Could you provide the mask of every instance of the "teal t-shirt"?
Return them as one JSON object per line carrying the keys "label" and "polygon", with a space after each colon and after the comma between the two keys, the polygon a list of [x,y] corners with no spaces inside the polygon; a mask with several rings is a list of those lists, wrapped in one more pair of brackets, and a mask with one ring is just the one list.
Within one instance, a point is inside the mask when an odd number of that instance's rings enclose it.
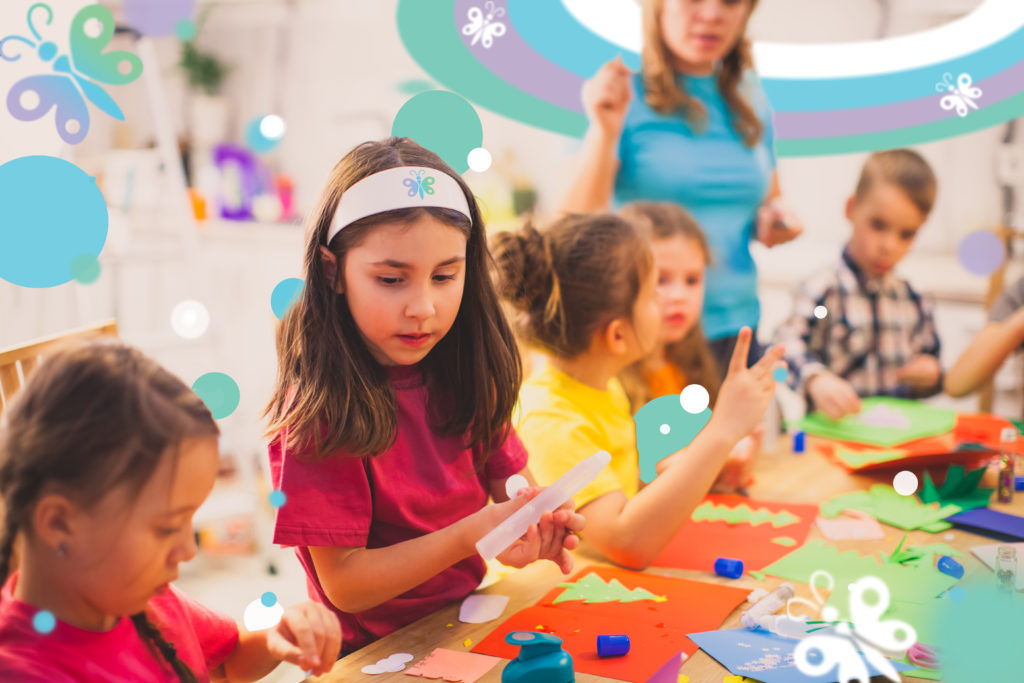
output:
{"label": "teal t-shirt", "polygon": [[703,229],[712,252],[713,265],[708,268],[702,321],[707,338],[712,339],[733,335],[745,325],[755,327],[759,320],[756,268],[748,247],[756,224],[756,212],[768,192],[775,163],[771,109],[755,74],[749,71],[740,88],[764,124],[764,135],[755,147],[747,147],[732,126],[729,110],[719,91],[714,76],[679,76],[684,89],[703,103],[708,113],[704,131],[694,131],[682,114],[662,115],[651,109],[644,99],[641,74],[634,76],[634,95],[625,122],[619,148],[620,168],[615,181],[614,200],[619,205],[632,201],[674,201],[690,211]]}

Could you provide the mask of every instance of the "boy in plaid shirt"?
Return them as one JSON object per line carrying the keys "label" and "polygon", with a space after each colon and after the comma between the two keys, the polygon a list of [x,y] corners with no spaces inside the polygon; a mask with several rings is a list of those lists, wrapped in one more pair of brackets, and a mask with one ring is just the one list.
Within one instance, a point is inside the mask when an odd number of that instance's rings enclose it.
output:
{"label": "boy in plaid shirt", "polygon": [[846,215],[854,229],[838,263],[812,276],[795,292],[793,316],[778,329],[776,341],[785,345],[785,359],[790,368],[789,385],[806,396],[811,404],[835,420],[860,411],[860,397],[884,395],[919,399],[937,393],[942,387],[942,373],[938,359],[940,344],[933,319],[931,303],[891,271],[906,254],[935,202],[936,182],[933,171],[919,154],[902,148],[873,154],[865,162],[854,195],[847,200]]}

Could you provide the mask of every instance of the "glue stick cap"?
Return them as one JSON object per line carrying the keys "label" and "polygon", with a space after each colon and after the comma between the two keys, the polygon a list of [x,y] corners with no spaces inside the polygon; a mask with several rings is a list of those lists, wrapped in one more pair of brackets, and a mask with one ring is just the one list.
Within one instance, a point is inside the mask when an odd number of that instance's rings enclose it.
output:
{"label": "glue stick cap", "polygon": [[734,579],[741,577],[744,571],[744,566],[742,560],[727,558],[716,558],[714,565],[715,573],[721,576]]}
{"label": "glue stick cap", "polygon": [[793,445],[792,449],[794,453],[803,453],[806,449],[806,434],[802,431],[797,431],[793,436]]}
{"label": "glue stick cap", "polygon": [[944,555],[938,560],[937,567],[939,571],[958,580],[964,576],[964,567],[954,559],[948,555]]}
{"label": "glue stick cap", "polygon": [[620,634],[615,635],[597,635],[597,650],[599,657],[621,656],[627,654],[630,648],[630,643],[628,635]]}

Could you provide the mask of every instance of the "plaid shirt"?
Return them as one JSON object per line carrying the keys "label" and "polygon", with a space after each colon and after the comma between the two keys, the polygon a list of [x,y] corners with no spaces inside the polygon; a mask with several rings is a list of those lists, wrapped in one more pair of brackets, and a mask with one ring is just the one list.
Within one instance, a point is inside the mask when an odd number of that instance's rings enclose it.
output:
{"label": "plaid shirt", "polygon": [[[819,272],[798,287],[794,299],[794,313],[776,332],[776,341],[785,344],[785,357],[790,369],[788,385],[805,395],[808,381],[817,373],[829,370],[848,381],[860,397],[885,396],[921,398],[938,393],[942,380],[928,390],[916,391],[896,380],[896,371],[919,354],[939,356],[940,344],[933,319],[931,302],[919,294],[905,281],[890,273],[876,278],[867,278],[844,249],[841,260],[834,266]],[[817,306],[823,306],[826,314],[820,319],[814,314]]]}

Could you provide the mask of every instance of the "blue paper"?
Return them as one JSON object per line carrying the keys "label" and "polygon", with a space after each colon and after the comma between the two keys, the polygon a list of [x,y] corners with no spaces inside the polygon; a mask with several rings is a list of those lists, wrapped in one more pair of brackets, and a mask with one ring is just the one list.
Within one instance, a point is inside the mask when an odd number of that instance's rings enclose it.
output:
{"label": "blue paper", "polygon": [[1024,540],[1024,517],[992,510],[988,508],[978,508],[959,513],[945,519],[961,527],[966,528],[973,532],[1003,539],[1019,539]]}
{"label": "blue paper", "polygon": [[[828,674],[812,676],[801,673],[796,667],[793,659],[798,640],[782,637],[760,629],[740,628],[705,632],[687,635],[702,649],[735,675],[739,675],[766,683],[836,683],[838,679],[838,667]],[[906,671],[914,667],[898,661],[890,661],[896,671]],[[866,662],[869,673],[874,677],[882,673]]]}

